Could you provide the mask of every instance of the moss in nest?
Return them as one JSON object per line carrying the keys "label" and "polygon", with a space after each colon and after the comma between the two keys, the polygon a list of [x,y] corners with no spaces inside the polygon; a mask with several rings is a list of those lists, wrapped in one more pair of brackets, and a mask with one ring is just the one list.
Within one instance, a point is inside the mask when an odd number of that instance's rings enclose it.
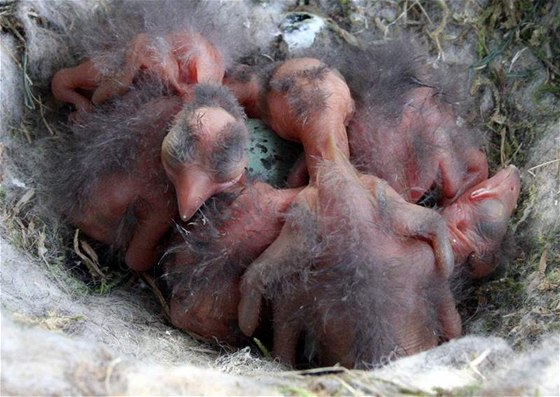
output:
{"label": "moss in nest", "polygon": [[31,210],[34,193],[32,189],[14,199],[12,192],[2,188],[2,194],[3,198],[0,202],[0,222],[3,234],[12,245],[44,263],[54,278],[69,285],[74,293],[81,295],[89,292],[88,288],[81,282],[68,273],[67,269],[64,265],[63,247],[64,243],[60,236],[62,231],[56,225],[50,224],[48,228],[46,223]]}
{"label": "moss in nest", "polygon": [[522,282],[517,280],[511,274],[496,280],[485,282],[476,289],[474,295],[477,302],[477,312],[473,320],[481,322],[477,326],[481,332],[497,336],[506,337],[512,327],[517,323],[525,298],[525,288]]}
{"label": "moss in nest", "polygon": [[478,40],[478,54],[481,59],[478,66],[490,63],[496,56],[502,53],[511,46],[519,44],[530,48],[545,65],[550,69],[552,79],[557,86],[559,76],[558,61],[560,45],[556,39],[560,24],[560,17],[558,13],[558,5],[546,0],[528,1],[530,0],[512,1],[492,0],[472,23],[477,32]]}
{"label": "moss in nest", "polygon": [[503,277],[483,283],[475,291],[477,306],[476,312],[469,327],[474,328],[481,332],[506,338],[516,347],[525,347],[543,335],[560,329],[560,251],[553,241],[559,241],[560,235],[558,231],[546,237],[530,251],[525,251],[507,268]]}
{"label": "moss in nest", "polygon": [[133,274],[126,266],[120,258],[115,256],[108,247],[85,236],[80,236],[79,230],[75,229],[73,238],[70,247],[66,247],[66,257],[65,259],[66,267],[70,269],[74,275],[84,282],[94,293],[101,294],[106,294],[118,286],[127,282],[134,278]]}
{"label": "moss in nest", "polygon": [[[539,131],[538,126],[546,120],[555,120],[560,114],[556,105],[560,93],[558,61],[560,56],[559,45],[554,38],[558,36],[559,26],[558,5],[545,1],[491,1],[475,18],[465,19],[465,24],[476,32],[476,51],[479,59],[470,67],[474,74],[473,87],[479,88],[481,81],[491,90],[494,102],[494,111],[485,121],[485,125],[489,132],[490,143],[489,158],[491,168],[498,168],[511,162],[522,167],[526,161],[525,151],[538,137]],[[548,101],[544,99],[551,95],[556,96],[556,100]],[[541,64],[528,62],[533,57]],[[535,81],[542,81],[535,86]]]}
{"label": "moss in nest", "polygon": [[538,123],[536,117],[525,115],[521,116],[517,121],[515,114],[502,114],[499,119],[494,119],[484,124],[489,134],[489,149],[487,152],[489,162],[491,169],[497,169],[509,164],[514,164],[519,167],[524,166],[527,154],[524,148],[529,146],[540,137],[541,132],[538,127]]}
{"label": "moss in nest", "polygon": [[[518,53],[516,46],[525,46],[552,71],[550,78],[535,91],[538,100],[558,90],[558,75],[554,73],[555,45],[547,34],[558,27],[540,23],[546,15],[546,4],[542,2],[507,2],[491,1],[476,20],[464,20],[463,30],[475,29],[477,36],[477,54],[479,61],[472,67],[476,75],[484,77],[484,84],[492,89],[496,108],[486,125],[491,134],[489,155],[493,170],[508,161],[521,166],[525,161],[524,149],[537,139],[539,133],[535,128],[538,117],[517,109],[515,101],[511,99],[510,93],[535,78],[535,72],[531,69],[509,71],[500,61],[509,57],[512,61]],[[550,318],[558,306],[558,251],[552,252],[550,237],[543,237],[542,244],[524,254],[510,265],[503,276],[480,285],[474,295],[477,319],[482,319],[482,328],[487,333],[506,337],[515,342],[521,334],[532,340],[546,329],[553,329],[559,325]],[[14,237],[22,240],[17,244],[38,256],[45,249],[50,253],[57,253],[56,258],[49,261],[57,265],[56,277],[70,266],[82,281],[76,290],[85,293],[105,293],[130,279],[130,274],[113,268],[95,245],[70,231],[62,233],[45,228],[44,223],[25,217],[14,225]],[[449,29],[449,12],[446,2],[414,2],[398,1],[398,21],[411,30],[419,30],[428,38],[433,50],[441,55],[444,42],[447,38],[444,32]],[[57,134],[50,121],[42,113],[49,108],[29,79],[29,89],[34,88],[34,95],[26,98],[41,111],[41,118],[25,117],[36,121],[11,132],[16,137],[25,137],[30,142],[34,141],[38,132]],[[548,252],[548,265],[543,274],[536,274],[534,285],[524,280],[537,271],[544,251]],[[65,246],[71,255],[65,256],[64,251],[45,243],[53,237],[66,235],[58,244]],[[295,387],[281,390],[286,395],[314,395],[310,391]],[[415,390],[401,389],[401,393],[419,395]],[[340,2],[340,8],[350,7],[351,2]],[[467,394],[476,394],[477,388],[473,387]],[[539,291],[539,298],[532,295],[531,291]],[[540,308],[533,313],[530,306]],[[555,267],[549,263],[557,260]],[[339,22],[341,17],[332,16]]]}
{"label": "moss in nest", "polygon": [[[105,294],[131,278],[130,271],[114,266],[109,266],[106,259],[103,266],[99,265],[99,257],[91,245],[82,240],[74,244],[74,250],[69,249],[72,245],[67,228],[56,220],[46,218],[38,213],[35,200],[35,192],[33,188],[22,188],[17,190],[0,187],[0,217],[3,233],[11,244],[43,262],[55,278],[69,284],[74,293],[81,295],[91,293]],[[92,270],[91,263],[97,263],[98,273]],[[78,256],[75,251],[81,252]]]}

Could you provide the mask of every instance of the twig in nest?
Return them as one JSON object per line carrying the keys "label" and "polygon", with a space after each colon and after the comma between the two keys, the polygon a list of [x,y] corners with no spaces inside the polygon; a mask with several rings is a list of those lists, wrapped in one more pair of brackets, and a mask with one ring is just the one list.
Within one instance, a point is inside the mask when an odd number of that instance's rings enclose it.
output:
{"label": "twig in nest", "polygon": [[408,11],[416,4],[414,3],[409,6],[408,7],[408,2],[405,2],[404,11],[394,20],[387,25],[384,30],[384,39],[388,38],[387,37],[388,32],[392,25],[396,24],[401,18],[404,18],[405,24],[408,24],[408,19],[407,17]]}
{"label": "twig in nest", "polygon": [[54,132],[49,125],[45,117],[44,108],[45,110],[46,106],[45,107],[40,99],[38,102],[39,104],[41,117],[44,124],[48,130],[51,136],[54,136],[55,134]]}
{"label": "twig in nest", "polygon": [[500,131],[500,156],[501,166],[504,167],[505,165],[506,159],[505,150],[505,146],[507,131],[507,127],[504,126]]}
{"label": "twig in nest", "polygon": [[470,362],[469,361],[469,365],[474,372],[478,375],[484,380],[486,379],[484,375],[479,371],[477,367],[487,358],[491,351],[491,349],[487,349],[480,354],[480,355]]}
{"label": "twig in nest", "polygon": [[303,370],[293,371],[297,374],[307,376],[321,376],[326,375],[344,373],[349,371],[346,368],[338,366],[331,366],[333,367],[328,367],[316,368]]}
{"label": "twig in nest", "polygon": [[442,11],[442,19],[440,23],[436,29],[429,33],[430,36],[434,41],[438,50],[438,59],[445,60],[445,55],[439,39],[441,34],[446,26],[450,12],[445,0],[437,0],[436,2],[440,7]]}
{"label": "twig in nest", "polygon": [[155,282],[153,277],[147,272],[140,272],[138,273],[142,279],[150,288],[155,295],[163,309],[166,319],[171,323],[170,311],[169,307],[163,295],[158,287]]}
{"label": "twig in nest", "polygon": [[[79,240],[79,229],[76,229],[73,242],[73,246],[74,250],[78,256],[83,260],[91,275],[94,279],[99,278],[103,280],[108,277],[100,270],[99,264],[98,257],[93,248],[86,242],[82,240]],[[81,251],[83,249],[85,253]]]}
{"label": "twig in nest", "polygon": [[23,59],[23,74],[24,98],[24,103],[27,108],[32,110],[36,109],[35,103],[40,101],[33,95],[32,89],[33,83],[31,79],[27,73],[27,54],[24,54]]}
{"label": "twig in nest", "polygon": [[107,367],[105,377],[105,381],[104,381],[107,394],[107,395],[111,395],[113,394],[111,388],[110,380],[113,373],[114,369],[118,364],[122,362],[122,360],[119,356],[110,362]]}
{"label": "twig in nest", "polygon": [[18,215],[25,204],[26,204],[33,198],[34,194],[35,194],[34,189],[30,189],[20,198],[13,208],[13,213],[14,215]]}
{"label": "twig in nest", "polygon": [[548,251],[548,247],[545,247],[540,258],[539,263],[538,270],[541,276],[544,276],[546,272],[547,267]]}
{"label": "twig in nest", "polygon": [[351,33],[344,29],[339,26],[336,22],[329,18],[328,20],[327,18],[328,27],[335,33],[343,40],[347,43],[355,47],[356,47],[360,48],[361,46],[360,41]]}
{"label": "twig in nest", "polygon": [[257,346],[265,358],[272,358],[272,356],[270,352],[262,342],[258,338],[254,337],[253,336],[253,341]]}
{"label": "twig in nest", "polygon": [[527,170],[529,174],[531,174],[534,178],[536,175],[533,171],[536,169],[549,165],[555,163],[560,162],[560,159],[554,159],[541,164],[535,166],[530,168]]}

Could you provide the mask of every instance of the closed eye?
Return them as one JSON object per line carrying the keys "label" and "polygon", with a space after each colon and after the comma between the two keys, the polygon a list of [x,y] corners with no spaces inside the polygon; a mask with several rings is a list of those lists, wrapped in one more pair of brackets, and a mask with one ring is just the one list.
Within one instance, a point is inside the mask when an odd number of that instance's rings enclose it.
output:
{"label": "closed eye", "polygon": [[238,177],[245,165],[246,155],[246,149],[248,141],[247,130],[242,122],[235,122],[227,125],[220,131],[219,136],[212,150],[209,155],[209,164],[216,181],[221,182],[225,182]]}

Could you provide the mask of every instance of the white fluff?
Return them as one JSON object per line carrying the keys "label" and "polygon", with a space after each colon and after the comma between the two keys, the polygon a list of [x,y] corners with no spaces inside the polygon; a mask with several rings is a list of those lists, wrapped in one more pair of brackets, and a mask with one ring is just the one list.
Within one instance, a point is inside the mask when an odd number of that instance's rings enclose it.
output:
{"label": "white fluff", "polygon": [[[337,375],[304,376],[283,372],[275,362],[256,358],[246,350],[222,356],[165,323],[161,310],[147,289],[122,287],[106,295],[77,295],[68,278],[57,276],[45,264],[16,249],[6,241],[7,231],[0,223],[1,348],[1,389],[3,395],[67,395],[86,394],[155,395],[201,394],[265,395],[297,393],[298,388],[344,393],[351,387],[359,394],[396,394],[405,391],[426,394],[469,388],[476,394],[498,395],[509,394],[560,395],[560,335],[551,335],[527,353],[515,353],[502,338],[468,336],[417,355],[399,360],[380,370]],[[75,64],[82,55],[65,35],[81,26],[97,8],[107,5],[105,0],[74,1],[60,0],[20,1],[18,15],[26,35],[27,72],[36,89],[47,95],[52,74],[61,67]],[[5,144],[9,129],[19,125],[24,111],[21,60],[14,38],[2,33],[0,50],[0,133]],[[264,48],[277,31],[280,14],[291,1],[264,3],[254,6],[250,0],[234,4],[225,3],[232,11],[230,15],[242,22],[252,35],[256,47]],[[558,181],[554,166],[535,169],[533,180],[540,197],[527,218],[531,225],[544,218],[546,228],[558,227]],[[545,158],[538,154],[543,148],[558,147],[557,125],[532,155],[532,166],[555,159],[550,150]],[[36,110],[34,127],[40,132],[45,126]],[[0,169],[1,191],[8,187],[6,172]],[[551,189],[540,186],[547,180]],[[344,378],[353,375],[351,385]]]}

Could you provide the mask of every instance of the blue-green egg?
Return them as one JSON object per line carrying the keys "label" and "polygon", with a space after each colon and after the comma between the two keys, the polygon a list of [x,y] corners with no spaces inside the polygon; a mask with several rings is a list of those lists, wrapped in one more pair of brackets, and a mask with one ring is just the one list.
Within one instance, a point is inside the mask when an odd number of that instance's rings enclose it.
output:
{"label": "blue-green egg", "polygon": [[266,182],[275,187],[285,187],[288,174],[294,164],[302,152],[302,148],[299,144],[282,139],[259,120],[255,119],[247,119],[247,126],[250,136],[248,152],[248,173],[250,177]]}

